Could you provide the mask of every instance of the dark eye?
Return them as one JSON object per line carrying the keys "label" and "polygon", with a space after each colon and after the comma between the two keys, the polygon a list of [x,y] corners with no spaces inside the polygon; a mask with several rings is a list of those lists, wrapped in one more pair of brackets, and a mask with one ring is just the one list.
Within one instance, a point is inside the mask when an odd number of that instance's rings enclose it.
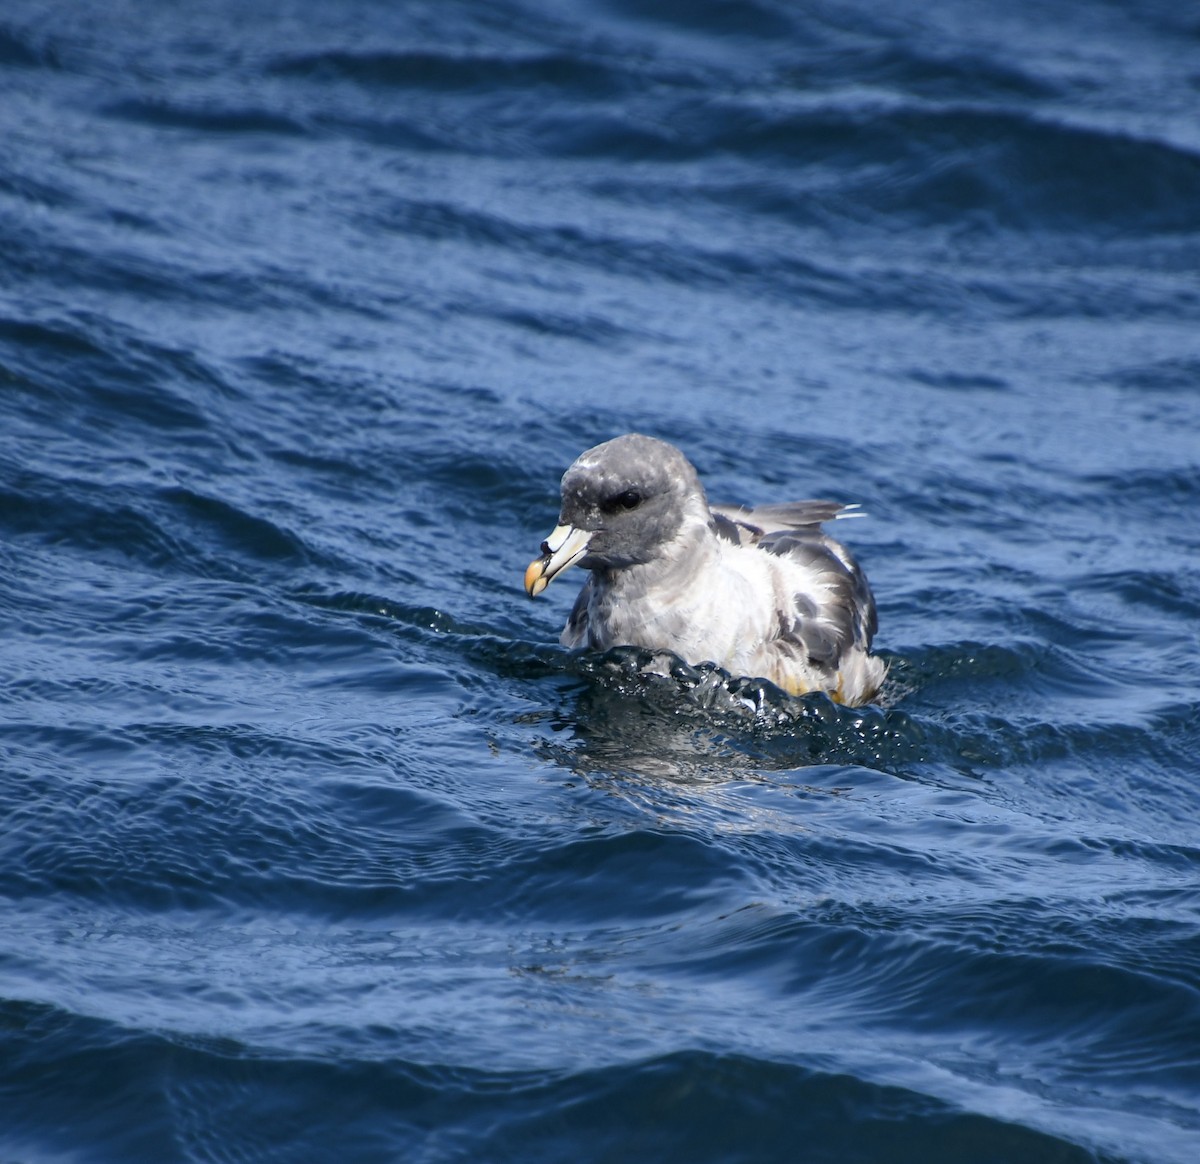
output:
{"label": "dark eye", "polygon": [[637,507],[642,502],[642,495],[636,489],[629,489],[609,497],[602,503],[602,509],[607,512],[615,512],[620,509],[631,510]]}

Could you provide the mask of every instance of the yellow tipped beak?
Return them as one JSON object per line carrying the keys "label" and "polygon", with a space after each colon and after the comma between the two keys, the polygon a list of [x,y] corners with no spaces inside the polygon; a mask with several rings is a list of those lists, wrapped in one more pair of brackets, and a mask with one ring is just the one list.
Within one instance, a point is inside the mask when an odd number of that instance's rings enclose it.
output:
{"label": "yellow tipped beak", "polygon": [[569,525],[558,525],[541,545],[543,556],[531,562],[525,571],[524,580],[525,588],[530,597],[537,597],[555,576],[585,555],[592,532],[581,530]]}
{"label": "yellow tipped beak", "polygon": [[531,562],[526,569],[524,577],[524,586],[530,597],[537,597],[548,585],[550,579],[546,576],[545,569],[548,559],[540,558]]}

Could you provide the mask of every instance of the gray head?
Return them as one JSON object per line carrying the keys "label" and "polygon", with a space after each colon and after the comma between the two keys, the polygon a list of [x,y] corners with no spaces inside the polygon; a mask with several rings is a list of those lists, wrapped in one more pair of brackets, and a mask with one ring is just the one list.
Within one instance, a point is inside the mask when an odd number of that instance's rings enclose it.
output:
{"label": "gray head", "polygon": [[587,450],[571,465],[562,478],[559,525],[542,545],[543,557],[532,562],[526,573],[526,589],[536,596],[556,573],[576,562],[586,569],[619,569],[653,560],[662,546],[678,536],[687,521],[706,526],[709,516],[704,491],[694,468],[675,446],[640,434],[626,434]]}
{"label": "gray head", "polygon": [[591,533],[587,553],[578,563],[585,568],[618,568],[651,560],[659,546],[677,536],[690,506],[704,502],[704,493],[696,471],[679,450],[668,443],[638,434],[628,434],[598,445],[582,454],[562,477],[560,523]]}

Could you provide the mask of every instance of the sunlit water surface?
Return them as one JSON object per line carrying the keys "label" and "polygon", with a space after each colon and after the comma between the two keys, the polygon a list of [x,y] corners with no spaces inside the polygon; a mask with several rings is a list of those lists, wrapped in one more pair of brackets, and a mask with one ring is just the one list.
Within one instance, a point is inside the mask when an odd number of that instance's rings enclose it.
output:
{"label": "sunlit water surface", "polygon": [[[4,1161],[1126,1161],[1189,1164],[1200,1158],[1200,666],[1200,26],[1186,5],[1059,0],[1043,3],[522,2],[8,3],[0,14],[0,1151]],[[657,675],[635,651],[573,659],[555,645],[580,575],[528,602],[520,574],[556,518],[558,475],[589,444],[634,429],[675,441],[695,461],[714,499],[746,503],[831,495],[870,512],[843,532],[874,580],[891,678],[880,705],[855,711],[682,665]]]}

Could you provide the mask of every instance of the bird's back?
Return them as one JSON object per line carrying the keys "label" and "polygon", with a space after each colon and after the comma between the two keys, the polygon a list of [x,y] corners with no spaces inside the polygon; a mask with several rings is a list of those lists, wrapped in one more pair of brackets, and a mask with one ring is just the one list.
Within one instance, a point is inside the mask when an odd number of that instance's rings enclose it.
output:
{"label": "bird's back", "polygon": [[867,701],[878,691],[887,669],[884,663],[868,654],[877,626],[875,602],[863,570],[845,546],[821,528],[822,521],[859,516],[857,508],[825,500],[809,500],[751,508],[712,506],[716,534],[733,542],[743,552],[768,554],[777,559],[775,607],[780,619],[773,635],[758,651],[760,672],[794,694],[822,688],[842,702],[858,704]]}
{"label": "bird's back", "polygon": [[765,677],[795,695],[822,689],[844,703],[864,703],[878,690],[887,668],[868,653],[876,627],[875,604],[866,578],[850,552],[819,525],[854,509],[825,500],[753,508],[712,506],[712,525],[706,533],[715,553],[695,557],[704,564],[684,591],[675,586],[669,598],[654,592],[652,570],[635,591],[632,575],[592,576],[581,592],[562,635],[563,645],[596,649],[620,643],[673,651],[692,663],[711,661],[734,673]]}

